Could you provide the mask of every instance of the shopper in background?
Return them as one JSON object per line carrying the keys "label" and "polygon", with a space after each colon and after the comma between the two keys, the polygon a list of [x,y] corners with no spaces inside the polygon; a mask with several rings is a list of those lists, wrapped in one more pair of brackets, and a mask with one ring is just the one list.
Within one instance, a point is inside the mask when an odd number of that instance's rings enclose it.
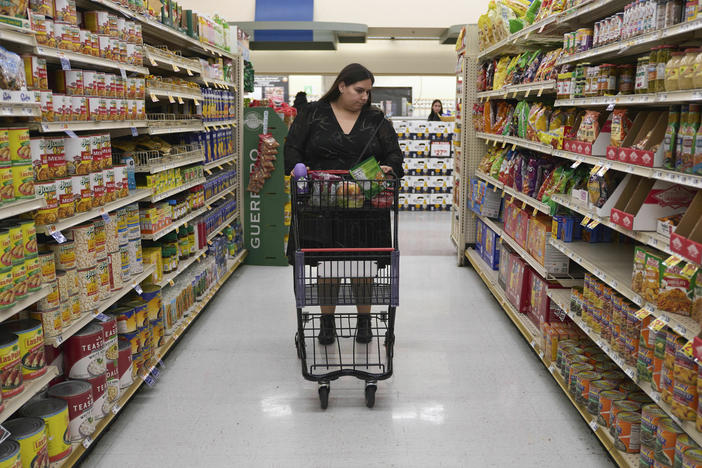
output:
{"label": "shopper in background", "polygon": [[441,119],[440,117],[443,113],[443,108],[442,103],[439,99],[435,99],[432,103],[431,110],[430,115],[429,113],[428,121],[440,121]]}
{"label": "shopper in background", "polygon": [[306,107],[308,103],[307,99],[307,95],[305,91],[301,91],[296,94],[293,105],[293,107],[297,110],[298,114]]}
{"label": "shopper in background", "polygon": [[[328,92],[318,101],[309,104],[298,114],[289,131],[284,148],[286,173],[291,173],[296,163],[303,163],[311,170],[348,170],[369,157],[375,157],[383,171],[398,178],[403,176],[403,154],[398,143],[398,138],[392,124],[384,118],[382,111],[371,106],[371,91],[374,81],[374,75],[362,65],[354,63],[345,67],[339,74]],[[299,244],[301,248],[367,248],[392,246],[390,218],[389,212],[357,213],[345,210],[342,219],[317,214],[304,216],[297,220],[300,234]],[[356,339],[360,343],[369,343],[372,339],[370,315],[371,306],[363,304],[363,294],[358,294],[359,284],[370,284],[371,278],[357,278],[355,292],[358,313]],[[318,341],[326,346],[334,342],[336,334],[334,317],[335,305],[321,305],[322,316]],[[329,284],[331,280],[318,278],[319,297],[329,296],[325,302],[336,305],[340,282]],[[292,228],[288,245],[288,260],[293,264],[295,244]],[[369,224],[374,227],[371,233],[368,228]],[[327,295],[320,290],[330,290]]]}

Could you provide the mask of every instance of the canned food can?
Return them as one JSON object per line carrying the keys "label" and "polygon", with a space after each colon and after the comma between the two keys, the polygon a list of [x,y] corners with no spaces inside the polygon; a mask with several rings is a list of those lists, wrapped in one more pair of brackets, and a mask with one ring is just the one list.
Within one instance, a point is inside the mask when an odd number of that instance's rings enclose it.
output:
{"label": "canned food can", "polygon": [[94,323],[90,323],[68,339],[64,348],[64,361],[66,374],[69,378],[76,379],[86,379],[105,374],[105,354],[103,330],[100,326]]}
{"label": "canned food can", "polygon": [[95,227],[93,223],[89,222],[70,229],[75,246],[76,267],[80,270],[92,267],[96,264],[96,248]]}
{"label": "canned food can", "polygon": [[22,463],[20,457],[20,443],[12,439],[8,438],[0,446],[0,466],[4,468],[18,468],[22,466]]}
{"label": "canned food can", "polygon": [[91,188],[93,195],[93,207],[103,206],[105,203],[105,189],[103,177],[101,170],[100,172],[94,172],[90,174],[90,182]]}
{"label": "canned food can", "polygon": [[14,283],[11,269],[5,269],[0,272],[0,310],[5,310],[11,307],[16,303]]}
{"label": "canned food can", "polygon": [[684,434],[683,430],[669,418],[662,418],[659,422],[656,439],[655,447],[657,460],[668,465],[673,465],[675,453],[675,448],[678,436]]}
{"label": "canned food can", "polygon": [[76,294],[70,298],[71,306],[71,320],[74,321],[80,318],[82,315],[80,296],[79,294]]}
{"label": "canned food can", "polygon": [[616,418],[615,437],[615,445],[618,449],[627,453],[639,453],[640,449],[640,434],[641,418],[638,412],[620,412]]}
{"label": "canned food can", "polygon": [[132,349],[131,342],[119,339],[118,341],[119,351],[118,365],[119,385],[121,390],[130,387],[133,383],[133,372]]}
{"label": "canned food can", "polygon": [[59,219],[65,219],[75,215],[75,198],[73,192],[73,182],[71,178],[63,178],[55,180],[56,184],[58,203],[58,215]]}
{"label": "canned food can", "polygon": [[78,213],[88,212],[93,206],[92,198],[93,194],[90,182],[90,175],[77,175],[71,177],[72,186],[72,190],[74,198],[75,212]]}
{"label": "canned food can", "polygon": [[71,442],[78,442],[92,435],[95,429],[95,425],[92,416],[93,399],[92,396],[92,387],[90,383],[78,380],[69,380],[55,385],[49,388],[48,395],[66,401],[69,411],[69,431]]}
{"label": "canned food can", "polygon": [[657,404],[648,404],[642,407],[641,426],[641,445],[653,448],[655,443],[658,425],[661,419],[667,417],[667,415]]}
{"label": "canned food can", "polygon": [[687,450],[683,456],[682,468],[698,468],[702,466],[702,450],[695,448]]}
{"label": "canned food can", "polygon": [[12,168],[12,172],[14,192],[14,199],[29,199],[35,196],[33,171],[31,163],[27,164],[13,163]]}
{"label": "canned food can", "polygon": [[24,382],[22,370],[21,352],[19,344],[19,339],[16,334],[4,331],[0,331],[0,379],[2,382],[2,399],[4,400],[17,395],[24,390]]}
{"label": "canned food can", "polygon": [[11,128],[7,130],[8,134],[8,139],[10,159],[13,164],[20,163],[24,164],[27,163],[31,163],[31,154],[29,129],[25,127],[26,128]]}
{"label": "canned food can", "polygon": [[41,418],[46,424],[48,439],[48,454],[50,463],[54,463],[63,459],[70,455],[72,450],[69,432],[69,416],[68,405],[65,400],[54,398],[42,398],[31,402],[23,406],[20,412],[24,417],[34,417]]}
{"label": "canned food can", "polygon": [[12,435],[12,439],[19,443],[20,449],[20,457],[23,467],[38,467],[49,466],[48,443],[46,429],[46,425],[43,419],[36,417],[22,417],[6,421],[3,425]]}
{"label": "canned food can", "polygon": [[130,269],[129,244],[128,243],[124,245],[120,245],[119,250],[120,257],[121,263],[121,278],[123,283],[127,283],[131,278]]}
{"label": "canned food can", "polygon": [[59,306],[55,308],[43,311],[34,311],[30,313],[30,317],[41,322],[43,327],[44,337],[54,337],[61,334],[63,327],[62,312]]}
{"label": "canned food can", "polygon": [[689,436],[686,434],[682,434],[677,437],[676,442],[674,463],[673,466],[676,467],[682,467],[684,455],[688,450],[693,449],[700,449],[699,445]]}
{"label": "canned food can", "polygon": [[81,306],[81,312],[87,312],[93,310],[99,301],[98,288],[98,280],[96,267],[93,267],[82,270],[78,270],[78,275],[80,286],[79,294]]}
{"label": "canned food can", "polygon": [[110,271],[109,262],[107,258],[98,261],[96,267],[98,279],[98,295],[100,302],[110,297],[111,293],[110,278]]}
{"label": "canned food can", "polygon": [[76,258],[75,245],[73,241],[67,241],[60,244],[51,244],[50,248],[54,255],[55,267],[64,270],[69,270],[76,267]]}
{"label": "canned food can", "polygon": [[119,290],[123,288],[122,275],[121,255],[117,252],[108,254],[108,260],[110,271],[110,288],[112,292]]}
{"label": "canned food can", "polygon": [[0,330],[5,332],[14,333],[19,338],[19,347],[21,356],[22,370],[24,380],[31,380],[45,374],[47,370],[44,352],[44,338],[41,321],[33,319],[27,319],[7,322],[0,325]]}
{"label": "canned food can", "polygon": [[105,417],[109,412],[108,406],[110,406],[106,396],[107,385],[106,372],[104,372],[99,375],[88,378],[85,380],[92,385],[93,399],[93,405],[92,412],[93,420],[97,421]]}

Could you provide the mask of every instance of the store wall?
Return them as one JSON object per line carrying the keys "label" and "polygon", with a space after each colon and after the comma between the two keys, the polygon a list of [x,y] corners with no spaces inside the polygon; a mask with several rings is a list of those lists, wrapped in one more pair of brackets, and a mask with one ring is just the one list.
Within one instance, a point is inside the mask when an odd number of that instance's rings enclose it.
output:
{"label": "store wall", "polygon": [[364,44],[339,44],[337,51],[252,51],[252,60],[257,74],[335,74],[349,63],[360,62],[376,74],[409,75],[455,75],[456,53],[452,45],[441,45],[437,40],[370,40]]}
{"label": "store wall", "polygon": [[[366,24],[370,27],[447,27],[457,24],[477,22],[478,17],[487,10],[488,0],[443,0],[440,6],[424,0],[357,0],[353,2],[337,0],[315,0],[314,17],[315,21],[333,21]],[[232,0],[225,2],[214,0],[201,0],[197,1],[185,0],[184,7],[193,8],[202,13],[211,14],[217,13],[221,16],[232,21],[253,21],[255,14],[255,0]]]}

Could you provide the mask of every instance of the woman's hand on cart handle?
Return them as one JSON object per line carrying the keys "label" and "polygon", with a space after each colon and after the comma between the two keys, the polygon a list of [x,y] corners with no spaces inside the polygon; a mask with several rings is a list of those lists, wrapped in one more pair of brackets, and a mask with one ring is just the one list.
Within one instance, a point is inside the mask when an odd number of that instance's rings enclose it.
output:
{"label": "woman's hand on cart handle", "polygon": [[386,176],[387,177],[389,175],[393,176],[390,178],[397,178],[397,177],[392,167],[385,165],[381,165],[380,167],[383,172]]}

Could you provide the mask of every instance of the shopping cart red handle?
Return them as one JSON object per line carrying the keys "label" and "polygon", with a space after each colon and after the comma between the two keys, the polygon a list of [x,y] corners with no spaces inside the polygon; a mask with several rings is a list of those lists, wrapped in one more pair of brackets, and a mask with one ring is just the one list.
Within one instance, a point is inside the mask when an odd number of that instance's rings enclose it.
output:
{"label": "shopping cart red handle", "polygon": [[329,174],[338,175],[348,174],[350,172],[347,170],[310,170],[309,173],[325,173]]}
{"label": "shopping cart red handle", "polygon": [[318,253],[341,252],[391,252],[396,249],[389,247],[391,248],[322,248],[304,249],[300,249],[301,252],[306,253]]}

